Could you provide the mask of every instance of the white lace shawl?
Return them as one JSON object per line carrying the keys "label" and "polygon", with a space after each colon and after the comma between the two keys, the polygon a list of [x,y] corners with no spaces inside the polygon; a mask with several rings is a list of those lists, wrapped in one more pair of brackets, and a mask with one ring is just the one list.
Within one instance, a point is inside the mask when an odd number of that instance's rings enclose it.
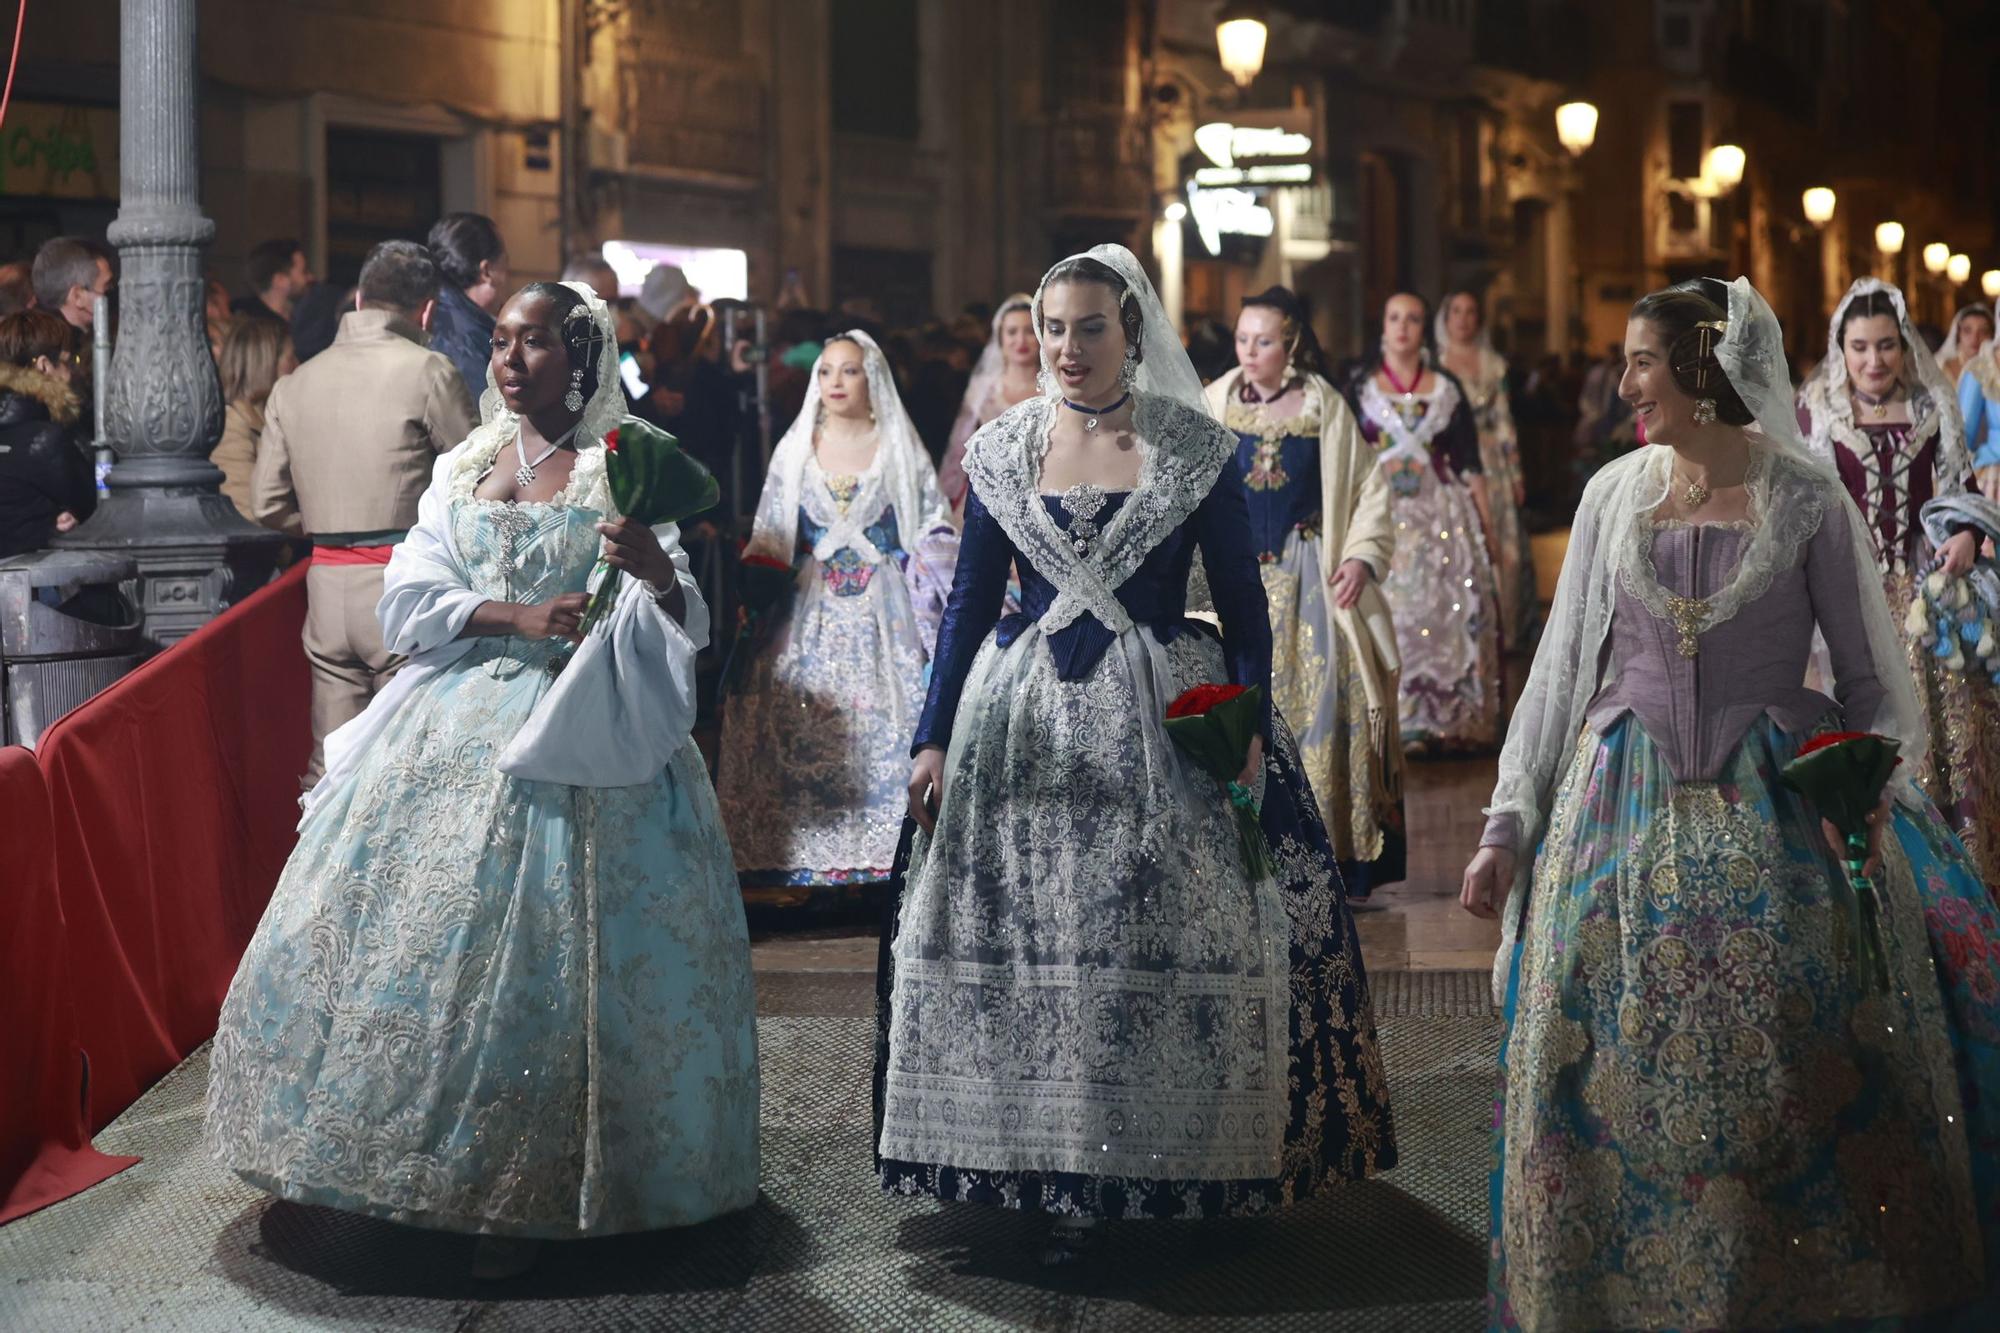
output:
{"label": "white lace shawl", "polygon": [[[1568,548],[1545,630],[1500,756],[1498,779],[1487,815],[1511,815],[1518,823],[1514,879],[1502,917],[1503,937],[1494,972],[1495,1002],[1504,1002],[1514,947],[1526,911],[1528,889],[1557,783],[1572,761],[1590,702],[1604,683],[1598,673],[1620,585],[1662,617],[1665,597],[1651,563],[1653,516],[1667,499],[1674,455],[1670,448],[1651,447],[1623,456],[1602,469],[1588,485],[1573,523]],[[1873,671],[1884,692],[1875,718],[1848,717],[1848,725],[1896,737],[1903,749],[1897,797],[1910,805],[1922,800],[1908,775],[1921,771],[1927,737],[1898,632],[1874,578],[1874,562],[1861,516],[1831,467],[1808,454],[1798,437],[1792,389],[1783,361],[1782,331],[1760,294],[1740,277],[1729,288],[1728,328],[1715,351],[1728,377],[1757,419],[1744,433],[1753,457],[1746,481],[1754,530],[1729,581],[1709,602],[1702,630],[1725,622],[1763,595],[1819,528],[1829,505],[1844,506]]]}
{"label": "white lace shawl", "polygon": [[[686,603],[684,623],[676,623],[634,578],[619,579],[617,600],[602,624],[577,650],[498,761],[503,772],[520,779],[588,786],[629,786],[654,780],[689,737],[695,714],[694,656],[708,642],[709,618],[674,523],[652,529],[673,561]],[[307,814],[353,770],[411,696],[474,646],[474,639],[458,637],[474,611],[491,599],[475,590],[472,574],[452,535],[451,511],[456,504],[473,503],[472,489],[518,430],[518,418],[500,408],[489,367],[489,392],[481,398],[485,419],[464,442],[440,458],[419,507],[418,522],[391,555],[378,608],[386,648],[410,659],[363,713],[325,738],[326,774],[302,804]],[[614,514],[605,477],[603,436],[624,417],[614,334],[605,304],[581,284],[566,284],[584,295],[602,332],[598,388],[583,415],[578,453],[569,482],[552,503]]]}
{"label": "white lace shawl", "polygon": [[[877,441],[877,456],[863,476],[863,488],[815,547],[814,555],[823,562],[845,547],[876,563],[883,557],[862,534],[880,513],[884,497],[895,510],[898,536],[907,552],[932,527],[949,523],[947,506],[938,487],[935,465],[921,444],[897,392],[892,371],[879,346],[865,333],[856,329],[827,340],[850,339],[861,347]],[[795,553],[807,461],[814,456],[821,404],[818,370],[825,351],[814,361],[801,411],[773,453],[745,554],[759,554],[791,564]]]}
{"label": "white lace shawl", "polygon": [[1058,591],[1039,623],[1044,634],[1059,631],[1087,612],[1116,633],[1133,625],[1115,593],[1160,542],[1193,514],[1209,493],[1223,465],[1235,453],[1236,437],[1206,413],[1148,393],[1135,393],[1134,424],[1142,449],[1139,484],[1083,555],[1078,553],[1041,500],[1040,472],[1058,404],[1040,397],[1016,405],[979,430],[966,447],[965,469],[980,500],[1017,549]]}

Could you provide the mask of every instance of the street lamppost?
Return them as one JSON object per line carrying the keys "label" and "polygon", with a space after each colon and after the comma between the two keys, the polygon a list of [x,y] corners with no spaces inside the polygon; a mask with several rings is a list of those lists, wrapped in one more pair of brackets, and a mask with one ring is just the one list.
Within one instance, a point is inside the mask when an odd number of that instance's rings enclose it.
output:
{"label": "street lamppost", "polygon": [[1810,187],[1803,192],[1802,203],[1803,212],[1809,223],[1818,228],[1823,228],[1832,220],[1836,209],[1837,197],[1833,189],[1825,187]]}
{"label": "street lamppost", "polygon": [[1835,229],[1829,228],[1837,208],[1837,193],[1830,187],[1816,186],[1804,190],[1801,197],[1802,213],[1819,234],[1823,306],[1829,309],[1838,303],[1843,285],[1843,266],[1839,239]]}
{"label": "street lamppost", "polygon": [[1965,253],[1955,253],[1949,257],[1947,265],[1947,278],[1954,288],[1963,287],[1971,278],[1971,260]]}
{"label": "street lamppost", "polygon": [[1591,147],[1594,141],[1599,119],[1599,109],[1589,102],[1580,100],[1562,104],[1555,109],[1558,142],[1574,157],[1579,157]]}
{"label": "street lamppost", "polygon": [[163,645],[184,637],[267,580],[285,539],[242,518],[218,489],[223,475],[207,458],[222,430],[224,405],[201,314],[206,292],[200,257],[215,231],[199,207],[197,0],[122,0],[120,26],[120,208],[107,233],[120,254],[120,326],[105,393],[105,430],[117,460],[108,477],[109,496],[84,525],[57,540],[56,546],[118,552],[137,563],[136,596],[146,638]]}
{"label": "street lamppost", "polygon": [[1983,272],[1981,278],[1981,287],[1983,292],[1989,300],[2000,300],[2000,269],[1990,269]]}

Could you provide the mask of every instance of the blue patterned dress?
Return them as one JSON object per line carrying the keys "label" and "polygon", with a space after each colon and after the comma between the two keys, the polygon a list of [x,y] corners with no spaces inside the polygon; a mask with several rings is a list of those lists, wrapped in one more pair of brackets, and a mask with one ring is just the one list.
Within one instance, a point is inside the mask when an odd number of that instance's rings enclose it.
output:
{"label": "blue patterned dress", "polygon": [[[317,799],[224,1003],[211,1060],[205,1141],[213,1154],[252,1183],[287,1198],[443,1229],[554,1239],[686,1225],[750,1204],[757,1194],[759,1088],[748,942],[725,835],[701,757],[690,740],[655,780],[628,787],[581,787],[517,780],[500,772],[497,758],[551,684],[564,641],[485,637],[412,692],[350,774]],[[595,510],[561,503],[502,504],[460,496],[448,518],[477,592],[497,601],[539,602],[584,589],[600,544]]]}

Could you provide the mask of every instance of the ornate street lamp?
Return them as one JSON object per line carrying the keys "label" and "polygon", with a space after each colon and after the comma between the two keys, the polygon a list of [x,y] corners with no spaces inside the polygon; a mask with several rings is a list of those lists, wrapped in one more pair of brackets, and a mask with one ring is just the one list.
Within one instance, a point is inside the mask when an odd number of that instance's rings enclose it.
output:
{"label": "ornate street lamp", "polygon": [[1899,222],[1891,220],[1880,223],[1876,226],[1874,235],[1877,249],[1885,255],[1896,256],[1902,251],[1906,234],[1904,226]]}
{"label": "ornate street lamp", "polygon": [[1926,271],[1933,275],[1944,275],[1949,267],[1951,252],[1949,246],[1942,242],[1933,242],[1926,245],[1922,252],[1922,258]]}
{"label": "ornate street lamp", "polygon": [[2000,300],[2000,269],[1988,269],[1981,275],[1981,289],[1990,300]]}
{"label": "ornate street lamp", "polygon": [[1949,281],[1956,286],[1962,286],[1969,281],[1971,274],[1971,261],[1968,255],[1960,252],[1950,256],[1947,263],[1947,276]]}
{"label": "ornate street lamp", "polygon": [[1802,197],[1802,208],[1809,223],[1816,227],[1824,227],[1834,216],[1837,201],[1835,191],[1826,187],[1813,187],[1805,190]]}
{"label": "ornate street lamp", "polygon": [[1254,81],[1263,66],[1268,36],[1268,27],[1264,17],[1264,6],[1249,0],[1228,0],[1217,16],[1216,36],[1220,63],[1240,87],[1247,87]]}
{"label": "ornate street lamp", "polygon": [[1574,101],[1557,106],[1555,113],[1558,140],[1574,156],[1579,157],[1593,145],[1599,118],[1598,107],[1586,101]]}

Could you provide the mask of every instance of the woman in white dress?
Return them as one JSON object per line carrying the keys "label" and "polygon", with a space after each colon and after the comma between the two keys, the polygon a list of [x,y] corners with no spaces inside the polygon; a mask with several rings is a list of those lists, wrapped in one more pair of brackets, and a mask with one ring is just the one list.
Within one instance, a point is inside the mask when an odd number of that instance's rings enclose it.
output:
{"label": "woman in white dress", "polygon": [[[747,932],[713,791],[690,732],[695,710],[694,655],[707,640],[708,618],[671,523],[652,530],[617,514],[606,478],[605,443],[625,421],[611,314],[584,284],[531,284],[500,312],[481,426],[439,462],[414,528],[389,562],[380,612],[386,644],[409,662],[362,716],[327,737],[328,773],[310,795],[300,837],[225,1000],[213,1046],[206,1126],[208,1150],[249,1181],[285,1198],[482,1236],[474,1272],[501,1277],[532,1262],[532,1241],[684,1226],[751,1203],[757,1194],[759,1090]],[[610,612],[579,644],[577,630],[599,548],[622,571]]]}
{"label": "woman in white dress", "polygon": [[755,904],[795,906],[830,886],[846,891],[888,880],[903,822],[907,745],[921,707],[927,647],[906,576],[914,543],[947,518],[934,469],[896,392],[888,361],[868,334],[853,331],[829,337],[816,360],[802,411],[775,450],[745,554],[794,567],[791,601],[772,609],[742,689],[725,702],[717,789],[746,894]]}

